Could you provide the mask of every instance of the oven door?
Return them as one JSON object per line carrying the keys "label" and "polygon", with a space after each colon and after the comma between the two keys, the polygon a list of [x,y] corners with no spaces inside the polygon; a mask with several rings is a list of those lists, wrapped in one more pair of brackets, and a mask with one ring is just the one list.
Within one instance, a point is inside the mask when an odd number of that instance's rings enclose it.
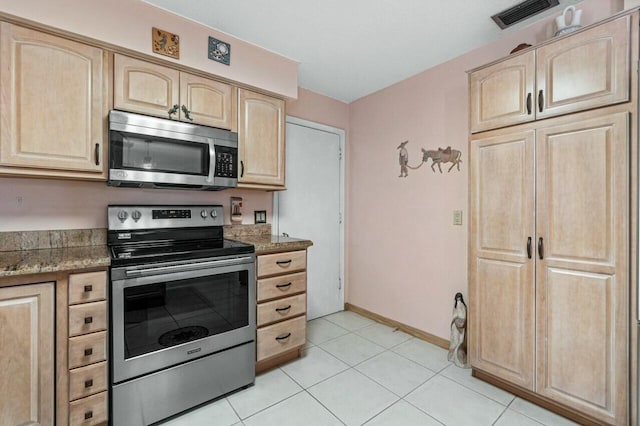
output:
{"label": "oven door", "polygon": [[116,268],[112,269],[111,301],[112,319],[111,347],[112,353],[113,383],[120,382],[255,340],[255,276],[253,255],[244,255],[194,261]]}

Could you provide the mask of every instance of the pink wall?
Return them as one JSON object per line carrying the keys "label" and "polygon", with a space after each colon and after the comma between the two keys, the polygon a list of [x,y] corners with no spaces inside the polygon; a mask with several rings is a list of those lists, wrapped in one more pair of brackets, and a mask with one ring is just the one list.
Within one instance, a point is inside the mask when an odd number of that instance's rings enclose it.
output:
{"label": "pink wall", "polygon": [[[30,0],[0,0],[0,11],[120,46],[144,53],[154,55],[151,50],[151,28],[155,27],[180,35],[180,60],[176,61],[166,56],[156,55],[168,61],[173,61],[223,77],[291,98],[295,98],[297,91],[297,75],[298,63],[236,38],[161,9],[139,0],[111,0],[107,1],[85,0],[58,0],[52,1]],[[230,42],[232,49],[231,65],[227,66],[208,59],[207,55],[208,35]]]}
{"label": "pink wall", "polygon": [[316,122],[348,131],[349,123],[349,105],[343,102],[314,92],[303,88],[299,88],[297,99],[288,100],[286,103],[286,109],[287,115]]}
{"label": "pink wall", "polygon": [[224,205],[225,223],[230,223],[230,196],[239,196],[243,198],[243,223],[254,223],[254,210],[267,210],[268,223],[272,223],[272,192],[232,189],[217,192],[121,188],[108,187],[105,182],[84,182],[57,180],[18,178],[0,178],[0,231],[102,228],[107,228],[106,207],[110,204],[218,204]]}
{"label": "pink wall", "polygon": [[[180,60],[175,62],[294,99],[297,95],[297,63],[261,48],[137,0],[84,1],[80,0],[64,0],[50,1],[26,0],[16,1],[0,0],[0,11],[147,54],[151,54],[151,27],[157,27],[178,34],[181,39]],[[111,188],[103,182],[79,182],[59,180],[0,178],[0,231],[85,228],[106,227],[106,205],[120,203],[156,203],[160,204],[179,203],[207,203],[229,205],[229,196],[241,196],[244,200],[244,223],[253,223],[253,210],[267,210],[269,223],[271,221],[272,193],[257,191],[228,190],[220,192],[208,192]],[[209,34],[232,44],[231,67],[207,59],[207,43]],[[175,61],[167,57],[157,56],[164,60]]]}
{"label": "pink wall", "polygon": [[[467,245],[468,113],[467,75],[465,71],[507,55],[512,48],[525,41],[534,45],[551,37],[554,31],[551,17],[529,27],[507,35],[495,42],[461,56],[350,104],[350,139],[347,149],[347,168],[350,174],[347,205],[348,261],[346,283],[346,300],[350,303],[444,338],[449,338],[451,314],[455,292],[461,291],[467,296]],[[421,148],[430,149],[449,146],[462,152],[461,172],[456,170],[432,173],[430,164],[409,172],[408,178],[399,178],[398,145],[408,139],[409,165],[415,166],[421,163]],[[583,10],[583,24],[590,24],[621,10],[621,0],[586,0],[577,6]],[[463,226],[453,226],[453,210],[463,210]]]}

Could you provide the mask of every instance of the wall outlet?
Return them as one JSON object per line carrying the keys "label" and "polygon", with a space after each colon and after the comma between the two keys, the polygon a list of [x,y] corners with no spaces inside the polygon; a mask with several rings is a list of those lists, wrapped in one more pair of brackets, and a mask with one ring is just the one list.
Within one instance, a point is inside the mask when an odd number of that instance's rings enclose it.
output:
{"label": "wall outlet", "polygon": [[454,210],[453,213],[453,225],[462,225],[462,210]]}
{"label": "wall outlet", "polygon": [[230,205],[231,215],[230,219],[232,224],[242,224],[242,210],[241,212],[242,204],[242,197],[230,197]]}

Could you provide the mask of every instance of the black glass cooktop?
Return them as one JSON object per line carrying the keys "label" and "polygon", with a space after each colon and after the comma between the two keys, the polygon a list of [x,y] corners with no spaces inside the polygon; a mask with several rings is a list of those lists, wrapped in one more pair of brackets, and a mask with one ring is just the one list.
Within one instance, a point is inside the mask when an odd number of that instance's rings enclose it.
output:
{"label": "black glass cooktop", "polygon": [[216,257],[221,256],[252,253],[255,251],[253,245],[233,240],[204,239],[205,240],[134,242],[110,245],[110,252],[113,266],[120,266],[174,261]]}

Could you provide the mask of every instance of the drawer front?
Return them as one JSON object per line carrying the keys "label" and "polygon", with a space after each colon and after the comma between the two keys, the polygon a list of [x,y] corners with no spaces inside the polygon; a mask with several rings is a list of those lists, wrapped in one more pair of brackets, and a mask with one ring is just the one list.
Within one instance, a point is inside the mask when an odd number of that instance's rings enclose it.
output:
{"label": "drawer front", "polygon": [[99,363],[71,370],[69,377],[69,392],[71,401],[85,397],[100,392],[107,390],[107,363],[104,361]]}
{"label": "drawer front", "polygon": [[257,256],[258,277],[280,274],[299,271],[306,269],[306,250],[299,251],[287,252],[265,255]]}
{"label": "drawer front", "polygon": [[100,332],[69,338],[69,349],[68,360],[70,369],[87,365],[106,360],[107,348],[107,335],[105,331]]}
{"label": "drawer front", "polygon": [[101,302],[97,302],[75,305],[69,307],[69,336],[73,336],[106,330],[107,322],[107,304],[106,300]]}
{"label": "drawer front", "polygon": [[306,291],[306,272],[297,273],[264,279],[257,280],[257,300],[258,302],[290,295]]}
{"label": "drawer front", "polygon": [[306,312],[306,293],[294,296],[280,299],[269,302],[259,304],[257,307],[257,326],[260,326],[294,317]]}
{"label": "drawer front", "polygon": [[296,318],[258,329],[257,332],[257,361],[261,361],[278,355],[291,349],[304,345],[306,340],[306,316]]}
{"label": "drawer front", "polygon": [[108,420],[107,407],[108,400],[107,397],[107,392],[101,392],[101,393],[77,400],[70,403],[69,422],[70,426],[82,425],[83,426],[103,424]]}
{"label": "drawer front", "polygon": [[69,277],[69,303],[70,305],[97,301],[106,299],[107,277],[107,271],[100,271],[98,272],[71,274]]}

